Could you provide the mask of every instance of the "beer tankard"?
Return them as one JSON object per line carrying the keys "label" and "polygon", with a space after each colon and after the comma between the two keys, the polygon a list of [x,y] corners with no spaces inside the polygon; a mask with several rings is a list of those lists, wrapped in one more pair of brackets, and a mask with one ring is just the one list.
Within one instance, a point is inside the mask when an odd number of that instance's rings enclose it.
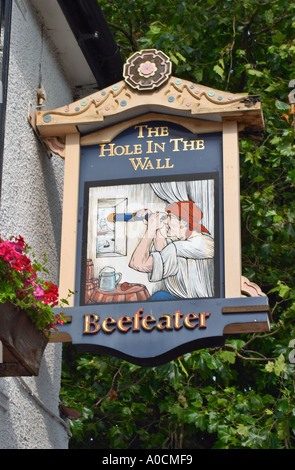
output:
{"label": "beer tankard", "polygon": [[116,273],[114,268],[107,266],[100,271],[98,279],[99,283],[99,289],[103,291],[110,291],[115,290],[117,285],[120,281],[122,277],[122,273]]}

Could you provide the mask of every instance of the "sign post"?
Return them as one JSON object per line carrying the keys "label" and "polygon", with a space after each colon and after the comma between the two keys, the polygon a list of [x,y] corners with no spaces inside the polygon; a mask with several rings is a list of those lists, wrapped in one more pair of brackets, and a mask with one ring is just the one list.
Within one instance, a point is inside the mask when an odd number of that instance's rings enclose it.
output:
{"label": "sign post", "polygon": [[194,349],[224,344],[226,335],[269,330],[269,310],[267,298],[256,285],[242,277],[241,254],[239,161],[238,143],[239,133],[257,134],[263,130],[263,118],[259,98],[227,93],[172,77],[170,59],[160,51],[152,49],[135,53],[125,64],[123,81],[65,107],[37,113],[35,126],[49,149],[65,159],[64,197],[60,278],[60,295],[66,297],[68,289],[76,292],[69,308],[64,309],[70,321],[61,327],[58,336],[53,335],[52,341],[71,341],[83,351],[112,354],[140,365],[157,365]]}

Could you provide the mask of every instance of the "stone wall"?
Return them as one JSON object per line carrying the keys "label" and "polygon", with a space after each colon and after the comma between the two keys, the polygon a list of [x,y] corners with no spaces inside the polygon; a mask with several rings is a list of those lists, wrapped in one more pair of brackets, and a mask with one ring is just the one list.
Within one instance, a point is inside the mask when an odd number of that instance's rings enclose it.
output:
{"label": "stone wall", "polygon": [[[73,101],[72,91],[62,71],[62,64],[59,64],[58,55],[44,32],[41,21],[31,6],[30,2],[25,0],[15,0],[13,4],[6,123],[4,147],[1,203],[0,214],[0,234],[4,237],[12,235],[22,235],[38,257],[47,252],[49,279],[58,284],[59,261],[61,227],[63,180],[63,160],[57,156],[49,158],[44,147],[34,132],[28,120],[29,105],[37,106],[37,91],[41,80],[46,93],[45,109],[51,109]],[[61,366],[61,345],[48,344],[45,352],[38,377],[10,378],[0,378],[0,449],[63,449],[68,447],[69,432],[67,424],[58,415]]]}

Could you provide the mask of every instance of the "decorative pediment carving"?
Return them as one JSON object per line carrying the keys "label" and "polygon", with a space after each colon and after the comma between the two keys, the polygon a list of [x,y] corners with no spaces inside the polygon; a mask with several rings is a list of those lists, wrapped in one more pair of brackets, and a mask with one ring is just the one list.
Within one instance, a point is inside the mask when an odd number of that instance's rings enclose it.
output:
{"label": "decorative pediment carving", "polygon": [[[158,90],[154,90],[152,94],[148,92],[141,92],[131,88],[123,81],[119,82],[114,85],[80,100],[56,109],[38,112],[36,125],[41,135],[56,135],[51,129],[56,129],[59,136],[62,131],[61,125],[71,125],[77,126],[95,122],[100,123],[113,117],[121,115],[130,111],[136,111],[148,106],[152,111],[169,113],[169,109],[179,111],[184,117],[210,117],[217,114],[223,117],[233,118],[253,128],[255,124],[258,129],[262,131],[263,125],[260,98],[246,95],[237,95],[213,89],[171,76],[167,83]],[[105,127],[101,125],[97,127]]]}
{"label": "decorative pediment carving", "polygon": [[180,116],[214,121],[235,120],[246,132],[259,133],[263,131],[264,125],[260,99],[258,96],[250,96],[242,94],[235,94],[215,89],[186,80],[170,76],[171,69],[168,58],[161,51],[151,50],[145,50],[134,54],[126,63],[124,69],[125,79],[106,88],[74,102],[55,109],[38,111],[35,118],[35,126],[40,135],[44,137],[59,137],[71,133],[79,132],[84,135],[115,124],[123,119],[130,119],[151,112],[171,114],[176,114]]}

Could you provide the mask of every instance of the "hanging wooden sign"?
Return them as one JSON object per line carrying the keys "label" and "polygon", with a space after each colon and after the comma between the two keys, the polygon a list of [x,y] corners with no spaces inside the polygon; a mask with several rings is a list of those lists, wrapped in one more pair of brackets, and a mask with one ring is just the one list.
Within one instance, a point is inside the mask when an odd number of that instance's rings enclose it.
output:
{"label": "hanging wooden sign", "polygon": [[224,344],[226,334],[269,330],[269,310],[267,298],[256,285],[241,276],[241,258],[238,131],[258,133],[264,128],[259,99],[225,93],[171,77],[171,62],[161,51],[145,50],[134,54],[125,64],[123,81],[82,100],[55,110],[39,112],[36,117],[36,128],[51,151],[65,158],[65,176],[61,260],[60,289],[62,296],[70,289],[76,292],[74,302],[64,311],[72,320],[62,327],[59,336],[54,336],[51,341],[71,341],[82,350],[115,355],[140,365],[156,365],[197,348]]}

